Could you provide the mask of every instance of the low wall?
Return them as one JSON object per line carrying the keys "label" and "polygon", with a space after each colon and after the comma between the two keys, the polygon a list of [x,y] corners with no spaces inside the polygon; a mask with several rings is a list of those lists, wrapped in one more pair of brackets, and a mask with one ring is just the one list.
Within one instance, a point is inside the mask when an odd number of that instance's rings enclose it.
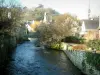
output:
{"label": "low wall", "polygon": [[64,50],[64,51],[69,58],[73,63],[73,64],[79,68],[82,72],[88,75],[100,75],[100,54],[93,53],[82,51],[78,51],[68,50]]}

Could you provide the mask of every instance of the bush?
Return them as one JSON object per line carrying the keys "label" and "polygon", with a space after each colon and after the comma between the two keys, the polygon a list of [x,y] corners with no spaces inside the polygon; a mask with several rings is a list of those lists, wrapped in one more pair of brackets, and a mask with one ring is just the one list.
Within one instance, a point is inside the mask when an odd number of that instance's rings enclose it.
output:
{"label": "bush", "polygon": [[59,50],[60,48],[60,44],[52,44],[50,48]]}
{"label": "bush", "polygon": [[12,25],[12,21],[10,20],[6,20],[4,21],[0,21],[0,29],[5,28],[7,28]]}
{"label": "bush", "polygon": [[86,62],[97,69],[98,70],[100,71],[100,54],[91,53],[87,52],[86,55]]}
{"label": "bush", "polygon": [[[15,48],[17,44],[16,43],[16,38],[15,37],[8,34],[9,33],[5,33],[1,32],[3,33],[0,32],[0,73],[2,73],[0,74],[5,73],[8,63],[9,65],[10,59],[11,57],[9,56],[11,56],[13,51],[14,51],[14,47]],[[6,75],[6,74],[2,74],[4,75]]]}
{"label": "bush", "polygon": [[90,40],[89,42],[88,40],[87,46],[93,49],[100,50],[100,40]]}
{"label": "bush", "polygon": [[75,36],[68,36],[70,37],[66,37],[64,40],[64,42],[70,43],[74,43],[81,44],[85,43],[85,39]]}

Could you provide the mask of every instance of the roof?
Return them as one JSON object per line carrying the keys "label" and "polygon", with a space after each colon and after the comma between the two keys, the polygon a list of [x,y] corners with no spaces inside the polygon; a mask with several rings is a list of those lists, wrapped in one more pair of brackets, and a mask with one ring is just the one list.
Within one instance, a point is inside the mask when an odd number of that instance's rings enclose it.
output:
{"label": "roof", "polygon": [[98,29],[99,25],[99,20],[84,20],[82,21],[86,24],[85,25],[86,30],[93,29]]}

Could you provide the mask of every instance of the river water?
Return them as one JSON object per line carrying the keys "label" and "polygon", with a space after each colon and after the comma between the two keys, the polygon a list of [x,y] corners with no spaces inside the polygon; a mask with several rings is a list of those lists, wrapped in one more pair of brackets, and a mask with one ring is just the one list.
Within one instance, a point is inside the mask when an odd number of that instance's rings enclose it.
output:
{"label": "river water", "polygon": [[48,50],[44,49],[46,50],[42,50],[41,48],[37,47],[36,48],[33,42],[28,42],[30,41],[26,42],[18,46],[17,47],[15,51],[12,56],[12,60],[9,65],[8,69],[9,71],[9,75],[83,75],[81,71],[73,65],[71,61],[68,58],[62,51]]}

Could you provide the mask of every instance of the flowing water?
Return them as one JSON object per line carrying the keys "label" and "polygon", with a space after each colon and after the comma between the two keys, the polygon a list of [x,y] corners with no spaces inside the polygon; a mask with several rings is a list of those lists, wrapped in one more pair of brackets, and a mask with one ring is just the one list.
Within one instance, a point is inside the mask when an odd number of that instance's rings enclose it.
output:
{"label": "flowing water", "polygon": [[65,54],[61,51],[49,50],[44,49],[46,50],[44,50],[38,47],[35,47],[34,43],[32,42],[26,42],[18,46],[17,47],[15,51],[12,56],[12,60],[9,65],[8,69],[9,71],[9,75],[83,75],[81,71],[72,64],[72,63]]}

